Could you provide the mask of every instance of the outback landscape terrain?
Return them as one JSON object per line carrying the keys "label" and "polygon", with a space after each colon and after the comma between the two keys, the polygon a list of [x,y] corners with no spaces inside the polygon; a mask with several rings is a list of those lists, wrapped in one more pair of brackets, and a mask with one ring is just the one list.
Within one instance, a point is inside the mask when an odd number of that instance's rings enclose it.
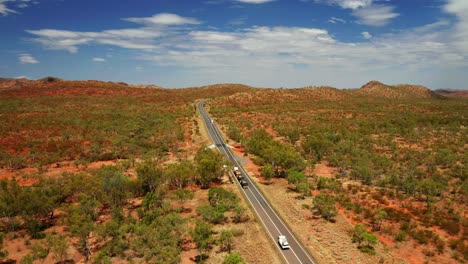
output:
{"label": "outback landscape terrain", "polygon": [[238,84],[224,84],[180,89],[97,81],[69,81],[49,77],[35,81],[24,79],[0,79],[0,263],[284,263],[275,246],[232,178],[232,165],[213,149],[195,103],[208,98],[206,108],[256,185],[310,253],[321,263],[466,263],[468,259],[468,231],[467,204],[468,200],[467,153],[468,100],[466,91],[448,89],[433,91],[418,85],[387,85],[374,80],[357,89],[342,90],[331,87],[308,87],[293,89],[255,88]]}

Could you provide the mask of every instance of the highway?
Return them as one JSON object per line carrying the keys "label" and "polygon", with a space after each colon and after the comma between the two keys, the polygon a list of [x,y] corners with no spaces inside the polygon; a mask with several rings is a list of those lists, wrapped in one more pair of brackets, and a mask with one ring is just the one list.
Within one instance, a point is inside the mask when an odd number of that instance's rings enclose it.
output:
{"label": "highway", "polygon": [[[219,151],[225,155],[233,164],[239,168],[244,178],[248,184],[248,188],[246,189],[241,188],[255,212],[257,214],[268,234],[274,242],[278,250],[283,257],[286,263],[291,264],[301,263],[306,264],[314,264],[318,262],[307,252],[267,201],[253,183],[245,170],[234,156],[230,149],[225,143],[220,133],[215,124],[204,108],[205,99],[196,105],[203,119],[207,131],[212,141]],[[280,234],[286,236],[291,248],[289,249],[282,250],[278,243],[277,239]],[[239,182],[235,180],[239,186],[240,188]]]}

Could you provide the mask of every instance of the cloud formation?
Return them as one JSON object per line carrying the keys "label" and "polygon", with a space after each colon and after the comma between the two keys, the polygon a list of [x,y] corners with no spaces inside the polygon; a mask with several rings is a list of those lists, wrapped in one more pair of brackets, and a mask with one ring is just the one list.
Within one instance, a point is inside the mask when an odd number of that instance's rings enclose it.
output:
{"label": "cloud formation", "polygon": [[334,24],[340,23],[345,24],[347,23],[346,20],[340,18],[332,17],[327,21]]}
{"label": "cloud formation", "polygon": [[106,60],[107,59],[96,57],[95,57],[91,60],[94,62],[105,62]]}
{"label": "cloud formation", "polygon": [[373,36],[368,32],[362,32],[361,34],[364,39],[371,39]]}
{"label": "cloud formation", "polygon": [[260,4],[274,1],[276,0],[235,0],[235,1],[244,3],[255,4]]}
{"label": "cloud formation", "polygon": [[17,8],[24,8],[28,7],[32,4],[36,4],[38,3],[37,1],[29,0],[0,0],[0,14],[4,16],[6,16],[11,13],[18,13],[17,11],[8,7],[9,6],[14,6]]}
{"label": "cloud formation", "polygon": [[468,0],[448,0],[447,4],[443,7],[446,12],[456,16],[458,22],[455,28],[454,36],[453,37],[454,41],[459,49],[465,51],[465,54],[468,54]]}
{"label": "cloud formation", "polygon": [[373,0],[316,0],[315,2],[321,3],[325,3],[329,5],[337,5],[345,9],[354,9],[352,10],[359,8],[366,7],[372,4]]}
{"label": "cloud formation", "polygon": [[[457,69],[468,67],[466,45],[462,36],[466,33],[464,25],[459,25],[465,18],[463,8],[447,6],[446,11],[458,16],[460,21],[455,26],[447,21],[441,21],[416,28],[408,29],[393,33],[373,36],[368,32],[361,32],[362,37],[373,41],[341,42],[326,30],[318,28],[296,27],[280,27],[256,26],[239,28],[235,31],[226,31],[218,29],[205,30],[197,26],[185,27],[177,23],[161,26],[151,26],[145,23],[139,28],[110,29],[98,32],[86,32],[50,29],[30,30],[26,31],[36,36],[34,40],[49,49],[58,49],[76,52],[81,45],[111,45],[136,51],[135,59],[152,63],[161,67],[170,66],[186,69],[185,74],[192,73],[194,78],[208,78],[200,81],[212,82],[216,80],[239,82],[257,80],[259,84],[277,81],[279,86],[285,83],[296,83],[300,80],[304,80],[304,76],[317,76],[326,83],[336,84],[337,80],[329,73],[339,74],[345,80],[354,79],[358,76],[374,76],[380,74],[397,78],[415,72],[453,67]],[[273,72],[282,73],[272,77]]]}
{"label": "cloud formation", "polygon": [[21,64],[36,64],[40,62],[34,58],[34,57],[29,54],[20,54],[18,58]]}
{"label": "cloud formation", "polygon": [[383,5],[375,5],[375,4],[367,7],[354,10],[352,14],[358,18],[358,23],[371,26],[384,26],[388,24],[392,19],[397,17],[400,15],[394,12],[395,7],[391,6]]}
{"label": "cloud formation", "polygon": [[[327,4],[333,6],[338,6],[344,9],[352,9],[352,15],[356,17],[358,23],[371,26],[382,26],[386,25],[391,22],[391,20],[399,16],[399,14],[394,11],[395,7],[390,5],[384,4],[375,4],[376,0],[315,0],[316,3],[320,3]],[[329,20],[329,22],[334,23],[339,22],[336,20]],[[385,1],[386,0],[382,0],[379,2]]]}
{"label": "cloud formation", "polygon": [[195,24],[200,24],[201,22],[195,19],[191,18],[182,17],[178,15],[169,13],[161,13],[159,14],[153,15],[152,17],[140,18],[124,18],[123,20],[144,24],[151,25],[174,25]]}

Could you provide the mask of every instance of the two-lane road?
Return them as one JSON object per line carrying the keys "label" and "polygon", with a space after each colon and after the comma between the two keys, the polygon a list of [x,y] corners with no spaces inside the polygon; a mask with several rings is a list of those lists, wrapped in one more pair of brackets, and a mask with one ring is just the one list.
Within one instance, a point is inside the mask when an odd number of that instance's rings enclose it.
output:
{"label": "two-lane road", "polygon": [[[274,242],[287,264],[305,263],[313,264],[318,263],[303,247],[276,213],[253,183],[247,173],[235,157],[229,148],[225,143],[215,124],[203,107],[206,100],[202,100],[197,106],[205,124],[205,126],[212,141],[221,153],[225,154],[228,159],[233,163],[233,165],[238,167],[248,184],[248,188],[242,190],[260,219],[270,237]],[[285,235],[287,238],[291,248],[286,250],[281,249],[277,241],[278,235]]]}

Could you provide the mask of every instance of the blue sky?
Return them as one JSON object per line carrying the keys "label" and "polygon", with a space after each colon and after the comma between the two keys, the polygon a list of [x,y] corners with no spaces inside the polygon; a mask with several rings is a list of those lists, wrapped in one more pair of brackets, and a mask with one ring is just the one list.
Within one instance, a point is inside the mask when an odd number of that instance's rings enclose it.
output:
{"label": "blue sky", "polygon": [[126,82],[136,84],[154,84],[169,88],[197,86],[219,83],[240,83],[260,87],[296,87],[328,85],[343,88],[359,87],[370,80],[378,80],[390,84],[408,83],[425,85],[432,89],[451,87],[468,90],[468,0],[195,0],[4,0],[0,0],[0,77],[26,77],[35,79],[50,75],[66,79],[93,79]]}

